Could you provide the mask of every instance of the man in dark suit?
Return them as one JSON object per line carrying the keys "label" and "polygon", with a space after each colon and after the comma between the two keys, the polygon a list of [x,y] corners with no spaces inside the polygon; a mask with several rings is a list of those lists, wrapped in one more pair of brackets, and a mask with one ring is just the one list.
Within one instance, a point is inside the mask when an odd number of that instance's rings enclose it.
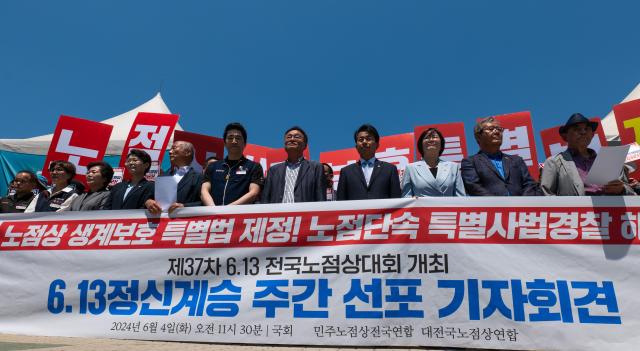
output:
{"label": "man in dark suit", "polygon": [[308,142],[308,137],[302,128],[295,126],[290,128],[285,132],[284,139],[284,147],[287,154],[287,160],[283,162],[270,167],[262,194],[262,203],[284,203],[303,202],[326,201],[326,183],[324,179],[323,166],[317,162],[304,159],[303,153],[307,146]]}
{"label": "man in dark suit", "polygon": [[[174,141],[169,152],[170,160],[172,167],[169,171],[165,173],[164,177],[173,177],[177,183],[177,201],[168,208],[169,213],[173,212],[175,209],[184,207],[199,206],[203,205],[200,199],[200,189],[203,178],[202,172],[196,172],[192,166],[193,160],[195,156],[195,150],[192,143],[184,141]],[[159,215],[162,211],[160,204],[151,198],[146,205],[150,212]]]}
{"label": "man in dark suit", "polygon": [[397,168],[392,164],[376,159],[375,153],[379,145],[379,134],[375,127],[366,123],[360,127],[354,134],[355,146],[360,156],[360,160],[341,169],[337,191],[337,200],[352,200],[397,198],[401,197],[401,191],[399,178]]}
{"label": "man in dark suit", "polygon": [[462,176],[467,194],[473,196],[538,196],[542,194],[538,184],[533,180],[523,159],[516,155],[508,155],[500,152],[503,136],[503,129],[495,118],[489,117],[479,121],[474,128],[474,136],[480,148],[478,153],[463,160],[461,164]]}

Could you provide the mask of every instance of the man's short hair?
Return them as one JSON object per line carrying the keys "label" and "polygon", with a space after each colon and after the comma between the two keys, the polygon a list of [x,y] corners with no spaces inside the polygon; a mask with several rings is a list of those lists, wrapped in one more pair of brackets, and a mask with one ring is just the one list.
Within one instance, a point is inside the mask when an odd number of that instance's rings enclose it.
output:
{"label": "man's short hair", "polygon": [[87,170],[88,170],[96,166],[99,166],[101,175],[105,181],[104,187],[108,186],[110,183],[113,177],[114,173],[114,171],[111,165],[103,161],[96,161],[94,162],[90,162],[87,166]]}
{"label": "man's short hair", "polygon": [[228,124],[227,124],[224,130],[223,135],[223,140],[226,140],[227,135],[230,130],[238,130],[241,134],[243,137],[245,143],[248,141],[246,129],[243,126],[243,125],[237,122],[233,122]]}
{"label": "man's short hair", "polygon": [[38,177],[33,171],[29,170],[22,170],[18,172],[17,171],[16,176],[21,173],[28,174],[30,178],[30,182],[32,182],[35,186],[41,190],[42,190],[46,189],[46,185],[41,183],[38,178]]}
{"label": "man's short hair", "polygon": [[146,163],[150,165],[145,169],[145,174],[150,170],[152,159],[151,161],[151,156],[146,152],[142,150],[138,149],[131,149],[128,154],[127,157],[128,158],[131,156],[135,156],[140,159],[143,163]]}
{"label": "man's short hair", "polygon": [[304,142],[308,145],[308,137],[306,133],[301,127],[297,126],[293,126],[291,127],[285,131],[284,135],[286,136],[289,132],[295,130],[300,131],[304,138]]}
{"label": "man's short hair", "polygon": [[176,141],[184,144],[186,149],[191,152],[191,161],[190,159],[191,163],[195,157],[195,148],[193,144],[191,142],[185,141],[179,140],[181,141]]}
{"label": "man's short hair", "polygon": [[74,164],[70,162],[63,160],[57,160],[52,162],[51,162],[48,169],[50,172],[54,170],[53,169],[57,167],[61,167],[66,173],[71,175],[71,179],[75,178],[76,172],[76,168]]}
{"label": "man's short hair", "polygon": [[482,133],[484,124],[493,123],[498,123],[499,125],[499,121],[494,117],[488,117],[481,119],[475,124],[474,129],[474,135],[477,140],[478,136]]}
{"label": "man's short hair", "polygon": [[379,143],[379,138],[380,140],[379,134],[376,128],[370,124],[363,124],[358,128],[354,134],[354,142],[358,143],[357,142],[357,138],[358,134],[362,132],[366,132],[369,134],[373,135],[374,139],[375,139],[376,143]]}

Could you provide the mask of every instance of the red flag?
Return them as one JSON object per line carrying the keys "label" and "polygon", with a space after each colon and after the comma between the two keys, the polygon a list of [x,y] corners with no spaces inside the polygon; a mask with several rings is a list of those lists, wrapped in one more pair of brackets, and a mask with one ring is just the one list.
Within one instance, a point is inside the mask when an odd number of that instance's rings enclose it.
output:
{"label": "red flag", "polygon": [[[153,177],[157,176],[158,172],[158,168],[168,144],[171,135],[180,116],[173,114],[168,114],[139,112],[131,128],[122,153],[120,163],[120,167],[124,167],[128,153],[132,149],[139,149],[145,151],[151,156],[152,164],[152,168],[149,173]],[[125,179],[128,179],[128,173],[125,167]]]}
{"label": "red flag", "polygon": [[76,167],[76,179],[80,181],[86,185],[86,165],[91,162],[102,160],[108,145],[113,126],[88,120],[61,115],[55,130],[42,173],[45,176],[50,179],[48,167],[50,162],[58,160],[65,160],[73,163]]}
{"label": "red flag", "polygon": [[[464,127],[464,123],[460,122],[453,122],[455,123],[437,124],[433,124],[414,127],[414,136],[416,143],[422,132],[430,128],[436,128],[442,133],[445,139],[445,149],[441,155],[441,159],[454,162],[461,162],[462,159],[467,157],[467,145]],[[420,154],[418,150],[416,150],[415,157],[416,161],[420,159]]]}

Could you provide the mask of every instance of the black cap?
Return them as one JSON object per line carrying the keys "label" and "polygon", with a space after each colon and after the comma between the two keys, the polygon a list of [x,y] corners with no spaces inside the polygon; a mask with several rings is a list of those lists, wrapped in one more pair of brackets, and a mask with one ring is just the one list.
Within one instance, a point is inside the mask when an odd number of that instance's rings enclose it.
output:
{"label": "black cap", "polygon": [[573,113],[569,118],[565,124],[565,125],[560,127],[559,129],[559,133],[562,134],[566,133],[569,127],[573,125],[582,123],[586,123],[591,127],[592,131],[593,131],[597,130],[598,124],[599,123],[591,121],[585,117],[580,113]]}

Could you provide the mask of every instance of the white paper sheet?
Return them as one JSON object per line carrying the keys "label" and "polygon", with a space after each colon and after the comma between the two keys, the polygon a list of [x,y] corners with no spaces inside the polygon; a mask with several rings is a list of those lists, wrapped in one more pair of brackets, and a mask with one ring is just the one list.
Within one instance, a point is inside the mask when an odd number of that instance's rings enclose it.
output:
{"label": "white paper sheet", "polygon": [[619,178],[627,155],[630,147],[628,144],[623,146],[614,146],[602,147],[599,151],[597,156],[588,174],[585,182],[591,184],[604,185],[611,181],[615,180]]}
{"label": "white paper sheet", "polygon": [[163,211],[167,211],[170,206],[177,201],[177,183],[173,176],[162,176],[155,179],[155,199],[160,205]]}

